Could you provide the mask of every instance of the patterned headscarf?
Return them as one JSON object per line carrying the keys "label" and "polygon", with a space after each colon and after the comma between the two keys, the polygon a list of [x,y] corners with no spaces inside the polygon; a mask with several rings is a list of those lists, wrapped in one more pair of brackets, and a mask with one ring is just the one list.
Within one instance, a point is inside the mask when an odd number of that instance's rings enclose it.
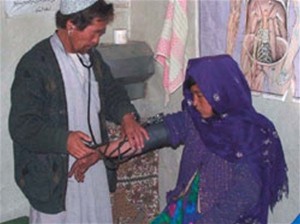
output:
{"label": "patterned headscarf", "polygon": [[[219,55],[215,56],[197,58],[189,60],[186,76],[186,80],[183,86],[184,99],[182,103],[183,109],[187,110],[190,114],[197,130],[198,130],[204,143],[209,150],[230,162],[243,162],[248,163],[251,168],[253,175],[261,181],[263,185],[263,193],[257,206],[249,211],[248,217],[254,218],[262,223],[267,223],[268,209],[273,208],[277,201],[281,199],[284,192],[288,193],[287,168],[280,140],[272,122],[262,115],[256,112],[252,105],[251,92],[242,72],[236,62],[228,55]],[[192,95],[187,80],[194,80],[215,112],[213,117],[206,119],[202,118],[200,113],[192,106]]]}

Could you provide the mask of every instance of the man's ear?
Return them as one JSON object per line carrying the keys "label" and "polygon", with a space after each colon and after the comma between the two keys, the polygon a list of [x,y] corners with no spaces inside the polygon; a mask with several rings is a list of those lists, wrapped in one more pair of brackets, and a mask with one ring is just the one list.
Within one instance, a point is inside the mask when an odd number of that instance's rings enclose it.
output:
{"label": "man's ear", "polygon": [[72,22],[71,20],[68,20],[66,24],[66,29],[69,31],[73,31],[76,27]]}

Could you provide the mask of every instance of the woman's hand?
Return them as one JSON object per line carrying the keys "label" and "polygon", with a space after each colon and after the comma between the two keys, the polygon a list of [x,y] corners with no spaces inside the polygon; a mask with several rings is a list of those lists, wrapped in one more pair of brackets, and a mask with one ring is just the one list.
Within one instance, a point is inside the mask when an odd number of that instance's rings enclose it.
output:
{"label": "woman's hand", "polygon": [[74,175],[75,179],[79,182],[84,182],[85,173],[86,173],[88,169],[101,159],[100,153],[94,150],[93,151],[93,152],[84,157],[80,159],[77,159],[72,166],[70,172],[69,170],[68,176],[71,177]]}

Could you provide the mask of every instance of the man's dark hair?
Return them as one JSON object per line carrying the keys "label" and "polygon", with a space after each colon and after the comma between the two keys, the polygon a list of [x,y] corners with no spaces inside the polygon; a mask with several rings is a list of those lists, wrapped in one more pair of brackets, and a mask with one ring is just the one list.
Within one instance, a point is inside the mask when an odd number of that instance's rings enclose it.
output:
{"label": "man's dark hair", "polygon": [[108,4],[103,0],[99,0],[96,2],[91,6],[79,12],[74,13],[67,15],[63,15],[59,10],[56,14],[56,24],[57,28],[66,28],[66,24],[68,20],[71,20],[74,25],[80,30],[84,30],[87,26],[91,24],[91,22],[94,18],[98,18],[103,21],[110,22],[113,20],[114,16],[114,10],[113,5],[112,3]]}

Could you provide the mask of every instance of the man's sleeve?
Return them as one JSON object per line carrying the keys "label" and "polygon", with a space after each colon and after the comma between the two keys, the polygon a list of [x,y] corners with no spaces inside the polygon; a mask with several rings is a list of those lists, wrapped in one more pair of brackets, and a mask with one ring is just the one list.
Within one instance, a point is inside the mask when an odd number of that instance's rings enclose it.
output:
{"label": "man's sleeve", "polygon": [[[11,108],[9,116],[9,131],[14,142],[32,151],[42,153],[52,152],[55,153],[66,153],[66,145],[68,132],[65,127],[57,122],[56,125],[49,117],[51,113],[54,116],[59,116],[57,111],[51,111],[47,106],[50,97],[50,91],[56,92],[59,90],[55,89],[47,90],[45,81],[42,77],[50,73],[52,71],[46,69],[46,67],[41,65],[41,62],[37,64],[37,61],[41,61],[39,57],[32,58],[27,56],[22,59],[17,68],[15,78],[11,90]],[[54,82],[52,87],[57,87]]]}

